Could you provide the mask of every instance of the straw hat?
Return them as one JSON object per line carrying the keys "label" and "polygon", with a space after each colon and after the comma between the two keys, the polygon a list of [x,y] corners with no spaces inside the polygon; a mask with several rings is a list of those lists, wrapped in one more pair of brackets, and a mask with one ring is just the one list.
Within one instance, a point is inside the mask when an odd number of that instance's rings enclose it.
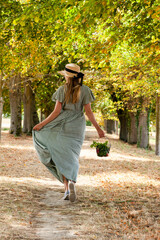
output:
{"label": "straw hat", "polygon": [[65,67],[65,70],[57,72],[59,73],[59,74],[70,77],[77,77],[78,75],[79,72],[80,74],[80,67],[77,65],[73,63],[69,63],[71,64],[67,64]]}

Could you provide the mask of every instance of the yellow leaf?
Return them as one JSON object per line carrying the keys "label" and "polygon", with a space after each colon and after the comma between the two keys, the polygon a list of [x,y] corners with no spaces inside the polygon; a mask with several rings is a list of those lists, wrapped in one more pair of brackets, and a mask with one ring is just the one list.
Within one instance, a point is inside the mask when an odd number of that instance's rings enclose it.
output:
{"label": "yellow leaf", "polygon": [[39,22],[39,18],[37,17],[36,16],[34,20],[36,20],[34,21],[38,23]]}
{"label": "yellow leaf", "polygon": [[21,26],[25,26],[25,22],[21,21],[20,24]]}
{"label": "yellow leaf", "polygon": [[82,21],[82,23],[86,22],[86,18],[85,17]]}
{"label": "yellow leaf", "polygon": [[13,22],[13,25],[17,25],[17,21],[15,19]]}
{"label": "yellow leaf", "polygon": [[77,21],[81,16],[80,12],[75,18],[74,21]]}

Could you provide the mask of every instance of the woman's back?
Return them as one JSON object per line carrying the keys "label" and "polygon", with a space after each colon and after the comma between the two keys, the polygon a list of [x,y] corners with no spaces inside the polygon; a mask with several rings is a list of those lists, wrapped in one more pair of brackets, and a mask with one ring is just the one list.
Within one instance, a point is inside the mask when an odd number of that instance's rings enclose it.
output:
{"label": "woman's back", "polygon": [[95,100],[94,96],[91,90],[86,85],[82,85],[80,90],[80,94],[79,101],[73,104],[72,102],[66,103],[65,102],[65,86],[63,86],[59,87],[57,91],[53,94],[52,99],[54,101],[60,101],[63,105],[63,110],[80,111],[82,112],[83,110],[83,106],[86,104]]}

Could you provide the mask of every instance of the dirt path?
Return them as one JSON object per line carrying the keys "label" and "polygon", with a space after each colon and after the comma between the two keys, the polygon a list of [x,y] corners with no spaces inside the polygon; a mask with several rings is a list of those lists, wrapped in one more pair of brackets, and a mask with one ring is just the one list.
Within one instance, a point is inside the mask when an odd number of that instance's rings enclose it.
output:
{"label": "dirt path", "polygon": [[0,219],[0,240],[61,240],[66,239],[91,240],[95,239],[102,240],[114,240],[118,239],[123,240],[159,240],[160,220],[160,157],[156,157],[153,151],[148,151],[129,145],[118,140],[116,136],[108,135],[112,146],[111,152],[109,158],[97,158],[95,150],[89,147],[93,139],[96,140],[96,134],[92,127],[88,127],[86,136],[80,158],[80,168],[77,186],[77,192],[78,198],[76,202],[72,204],[68,201],[63,201],[63,188],[62,184],[55,180],[45,167],[39,161],[33,146],[31,137],[24,136],[20,138],[15,138],[4,131],[2,135],[2,142],[0,146],[0,206],[1,210]]}
{"label": "dirt path", "polygon": [[36,229],[36,233],[39,238],[43,240],[50,240],[57,239],[55,240],[68,239],[75,238],[75,232],[73,228],[72,230],[73,220],[73,216],[67,215],[65,215],[65,208],[70,206],[68,205],[70,205],[68,201],[64,201],[62,198],[62,193],[59,192],[60,187],[59,185],[59,189],[53,188],[44,194],[42,203],[46,206],[46,209],[39,212],[35,220],[37,223]]}
{"label": "dirt path", "polygon": [[[57,182],[58,181],[53,181],[53,187],[41,196],[42,200],[41,204],[43,204],[46,208],[46,209],[39,212],[38,215],[35,220],[37,222],[36,227],[36,235],[42,240],[51,240],[76,239],[80,239],[80,234],[82,238],[82,236],[79,232],[79,230],[75,224],[75,219],[77,214],[77,210],[75,206],[76,206],[79,201],[79,198],[75,203],[71,203],[68,201],[64,201],[63,199],[63,195],[64,191],[61,183]],[[87,139],[95,137],[97,138],[97,135],[95,131],[91,131],[89,130],[87,131],[86,132],[86,137]],[[69,214],[68,211],[70,208],[73,212],[73,214]],[[85,155],[84,154],[82,149],[82,151],[81,156]],[[89,150],[89,145],[87,145],[87,150]]]}

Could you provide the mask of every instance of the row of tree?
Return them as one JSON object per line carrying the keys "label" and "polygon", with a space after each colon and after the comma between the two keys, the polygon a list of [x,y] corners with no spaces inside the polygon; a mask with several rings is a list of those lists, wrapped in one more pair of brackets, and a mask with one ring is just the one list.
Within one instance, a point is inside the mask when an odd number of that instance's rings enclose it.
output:
{"label": "row of tree", "polygon": [[[159,17],[160,9],[158,0],[147,0],[137,1],[133,0],[121,1],[99,0],[83,1],[63,0],[59,1],[53,0],[44,1],[36,0],[25,0],[21,1],[11,0],[3,0],[0,8],[1,12],[0,25],[1,26],[0,37],[2,41],[0,46],[1,58],[0,98],[2,98],[2,91],[7,103],[6,89],[9,89],[9,93],[11,110],[11,132],[18,134],[20,133],[21,126],[17,127],[17,118],[20,123],[21,109],[21,104],[20,102],[23,98],[24,123],[23,128],[23,132],[30,132],[34,124],[38,121],[35,109],[40,109],[46,116],[53,109],[51,103],[48,99],[54,91],[61,83],[62,79],[57,76],[57,70],[62,70],[67,62],[76,62],[81,65],[86,74],[86,83],[93,89],[97,99],[95,106],[96,109],[100,109],[105,117],[112,119],[118,118],[120,122],[120,139],[133,143],[137,143],[138,146],[147,148],[149,144],[149,123],[150,117],[155,115],[157,105],[157,135],[156,154],[160,155],[159,108],[159,60],[160,56],[159,51]],[[49,104],[45,107],[46,101]]]}

